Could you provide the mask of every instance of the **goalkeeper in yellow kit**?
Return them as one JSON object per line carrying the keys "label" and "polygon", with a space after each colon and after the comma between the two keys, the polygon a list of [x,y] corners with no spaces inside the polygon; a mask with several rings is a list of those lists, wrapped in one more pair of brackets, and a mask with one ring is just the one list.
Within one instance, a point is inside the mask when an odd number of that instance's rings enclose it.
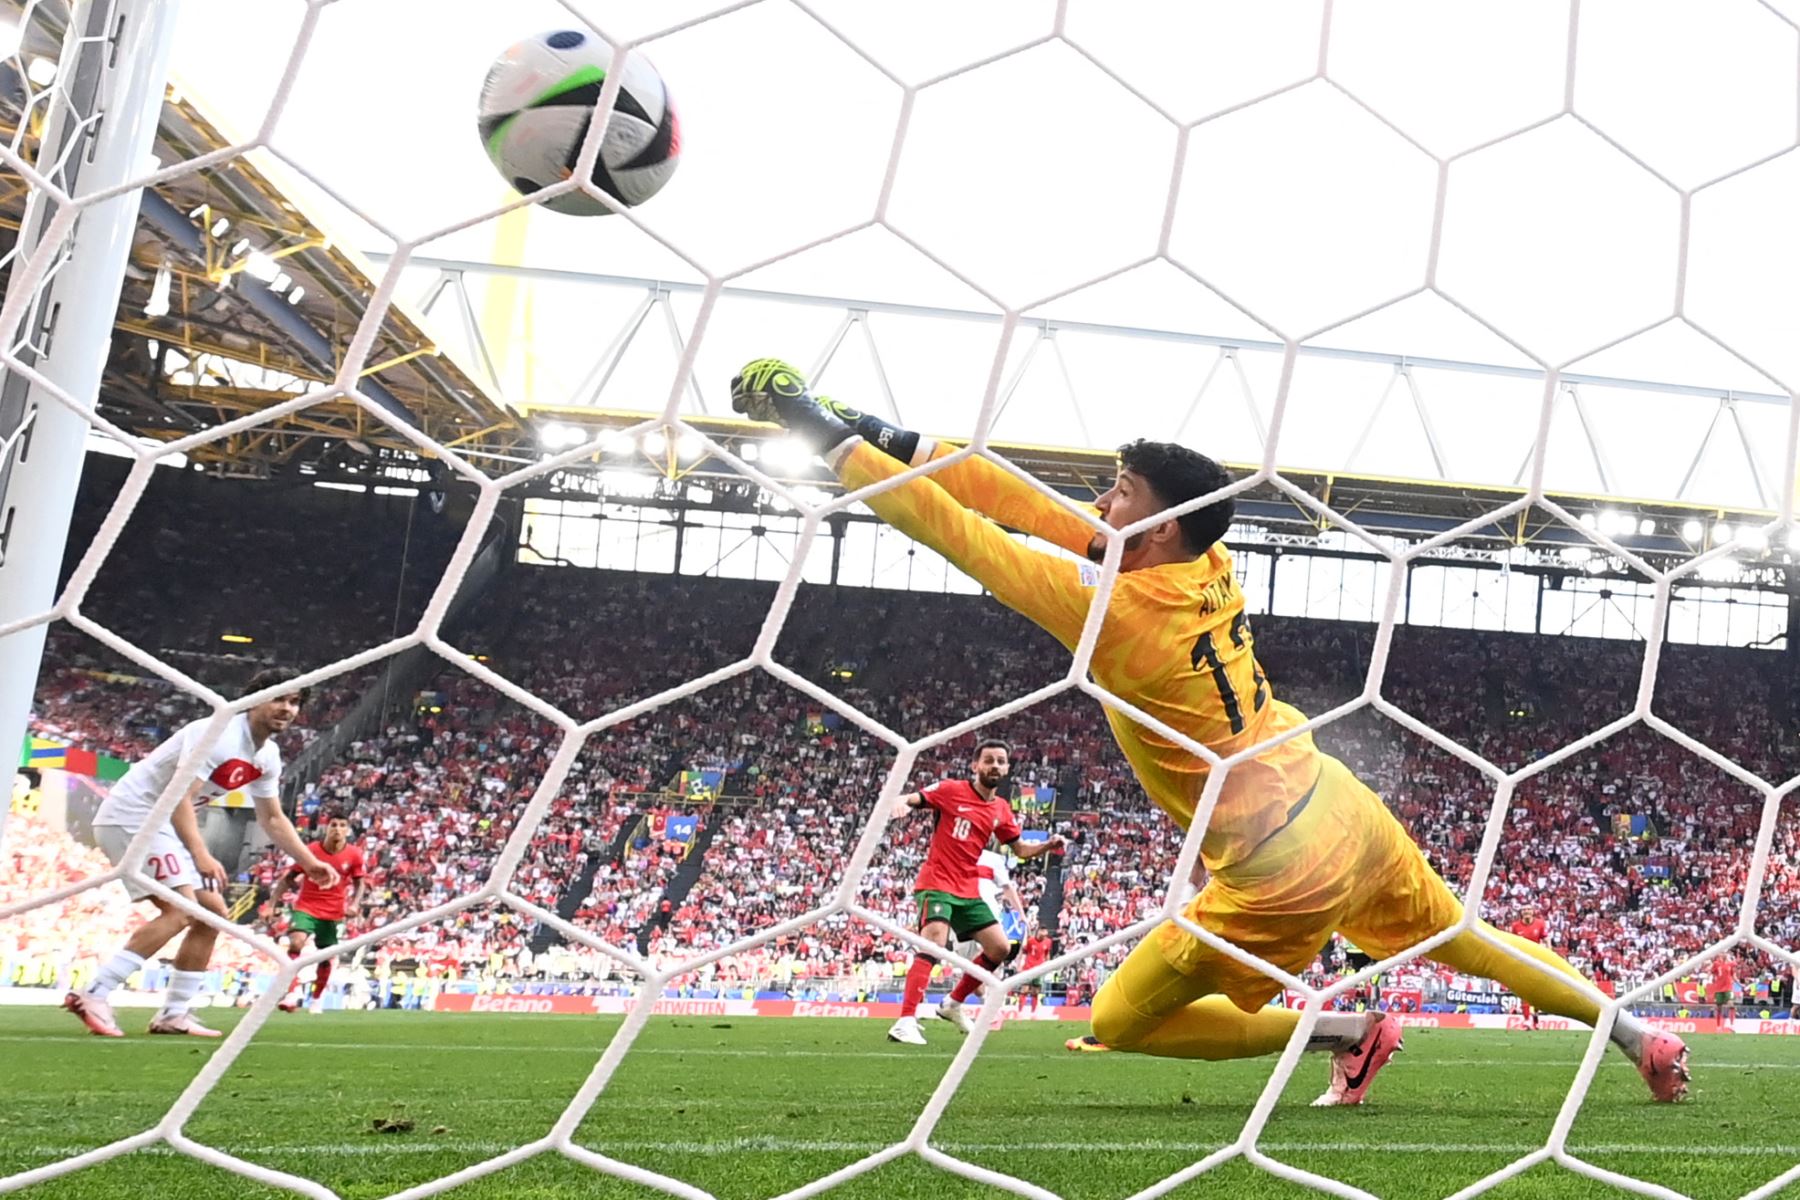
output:
{"label": "goalkeeper in yellow kit", "polygon": [[[1302,733],[1230,768],[1203,837],[1201,855],[1210,878],[1185,911],[1190,921],[1293,975],[1306,970],[1336,930],[1379,959],[1398,953],[1457,923],[1461,905],[1379,797]],[[1257,663],[1230,554],[1220,540],[1230,525],[1234,504],[1227,498],[1129,536],[1091,662],[1091,675],[1108,691],[1225,758],[1304,724],[1303,714],[1275,698]],[[1007,525],[1098,561],[1106,540],[1075,513],[977,457],[874,495],[867,503],[887,523],[939,552],[1072,650],[1080,638],[1098,578],[1093,567],[1031,550],[1000,528]],[[1183,1058],[1228,1059],[1280,1052],[1290,1040],[1300,1013],[1270,1006],[1279,983],[1210,947],[1170,921],[1143,940],[1093,1001],[1093,1034],[1114,1050]],[[731,383],[734,408],[758,420],[773,420],[810,439],[848,489],[866,487],[949,452],[923,437],[810,393],[801,374],[780,360],[749,363]],[[1228,485],[1231,476],[1213,460],[1181,446],[1140,440],[1121,449],[1117,480],[1093,507],[1105,524],[1118,529]],[[1554,969],[1546,974],[1465,931],[1429,955],[1458,972],[1499,980],[1534,1008],[1593,1024],[1600,1006],[1575,985],[1580,975],[1553,951],[1483,924],[1484,932]],[[1402,1044],[1399,1022],[1382,1013],[1323,1013],[1307,1047],[1333,1054],[1332,1082],[1316,1104],[1361,1104],[1375,1076]],[[1108,707],[1111,731],[1149,796],[1185,829],[1191,821],[1210,766],[1180,746]],[[1658,1101],[1678,1100],[1687,1092],[1687,1050],[1681,1041],[1621,1012],[1611,1038],[1636,1065]]]}

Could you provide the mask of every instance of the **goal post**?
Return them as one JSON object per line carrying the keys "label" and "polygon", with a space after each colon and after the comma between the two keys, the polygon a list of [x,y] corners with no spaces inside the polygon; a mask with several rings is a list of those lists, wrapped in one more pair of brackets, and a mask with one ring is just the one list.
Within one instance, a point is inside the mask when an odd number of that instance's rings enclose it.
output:
{"label": "goal post", "polygon": [[[0,629],[52,608],[91,425],[85,417],[95,406],[138,215],[140,190],[128,190],[85,205],[79,197],[106,191],[148,173],[164,96],[179,0],[78,0],[69,17],[35,167],[79,207],[72,225],[57,223],[60,201],[34,187],[28,199],[5,294],[4,311],[18,315],[18,323],[0,331],[15,363],[41,376],[41,384],[10,368],[0,383]],[[23,742],[49,625],[42,623],[0,637],[0,751],[10,760]],[[0,810],[0,842],[4,837],[5,810]]]}

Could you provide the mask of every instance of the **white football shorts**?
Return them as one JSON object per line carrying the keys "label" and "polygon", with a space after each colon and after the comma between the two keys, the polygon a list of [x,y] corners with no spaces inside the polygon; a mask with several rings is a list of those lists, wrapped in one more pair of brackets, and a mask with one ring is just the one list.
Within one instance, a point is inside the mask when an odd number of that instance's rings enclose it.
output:
{"label": "white football shorts", "polygon": [[[166,886],[178,890],[185,886],[202,887],[202,879],[192,855],[176,834],[171,825],[165,825],[151,840],[149,852],[143,864],[143,871]],[[138,831],[115,825],[95,825],[94,830],[96,842],[114,865],[123,859],[127,846]],[[151,897],[150,891],[128,874],[120,880],[132,901],[138,901]]]}

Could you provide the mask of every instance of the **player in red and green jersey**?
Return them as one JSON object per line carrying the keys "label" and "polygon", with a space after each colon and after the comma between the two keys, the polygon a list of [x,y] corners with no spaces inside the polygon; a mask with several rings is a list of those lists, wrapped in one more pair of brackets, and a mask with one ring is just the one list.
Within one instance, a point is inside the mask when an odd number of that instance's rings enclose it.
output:
{"label": "player in red and green jersey", "polygon": [[[896,815],[929,808],[936,819],[928,852],[915,882],[920,934],[947,949],[955,939],[976,941],[982,949],[975,962],[991,971],[1010,959],[1012,950],[993,911],[980,894],[979,858],[993,838],[1025,860],[1063,847],[1061,836],[1031,843],[1021,842],[1023,830],[1007,801],[996,793],[1009,774],[1009,750],[1004,742],[988,740],[977,745],[968,780],[946,779],[899,798]],[[917,1008],[923,999],[936,960],[922,953],[916,955],[906,975],[901,1016],[886,1035],[892,1041],[920,1045],[927,1044],[917,1022]],[[970,1026],[959,1001],[946,1001],[937,1013],[966,1033]]]}
{"label": "player in red and green jersey", "polygon": [[[341,923],[359,914],[367,878],[362,850],[349,842],[351,827],[347,816],[335,810],[327,815],[324,837],[308,847],[319,860],[328,863],[337,871],[338,883],[325,889],[306,879],[293,906],[288,937],[288,954],[292,960],[305,952],[310,939],[322,950],[338,944]],[[330,976],[332,959],[317,963],[311,989],[311,1013],[322,1013],[322,997]],[[272,916],[277,910],[291,882],[301,873],[291,869],[277,881],[265,911]],[[294,991],[279,1004],[282,1011],[291,1012],[299,1008],[301,984],[296,979]]]}

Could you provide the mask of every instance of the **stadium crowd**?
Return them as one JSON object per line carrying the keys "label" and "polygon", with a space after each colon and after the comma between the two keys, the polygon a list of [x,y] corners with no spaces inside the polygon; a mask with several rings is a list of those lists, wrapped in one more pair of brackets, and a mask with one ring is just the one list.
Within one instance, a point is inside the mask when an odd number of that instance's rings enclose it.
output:
{"label": "stadium crowd", "polygon": [[[511,891],[605,942],[672,963],[769,930],[830,900],[896,758],[894,749],[820,700],[761,671],[744,671],[588,736],[523,847]],[[1549,941],[1581,967],[1618,986],[1649,978],[1727,934],[1736,918],[1764,804],[1761,792],[1640,723],[1526,778],[1515,791],[1485,892],[1486,915],[1504,924],[1528,901],[1549,921]],[[563,743],[559,726],[459,666],[447,665],[424,712],[402,703],[379,732],[354,744],[303,797],[304,822],[334,808],[349,812],[371,867],[369,897],[351,933],[384,926],[467,893],[485,880]],[[457,643],[546,704],[582,721],[741,661],[755,642],[773,585],[516,566],[457,635]],[[775,657],[905,737],[920,737],[1062,679],[1068,658],[1048,636],[983,598],[811,587],[799,592]],[[1068,689],[981,730],[1012,743],[1015,788],[1055,789],[1055,812],[1029,812],[1025,823],[1080,834],[1060,860],[1022,873],[1028,912],[1054,929],[1057,952],[1109,935],[1158,909],[1182,839],[1139,790],[1090,696]],[[1505,771],[1526,767],[1630,710],[1644,655],[1639,643],[1405,627],[1395,632],[1382,698]],[[1473,766],[1366,706],[1319,730],[1318,739],[1381,793],[1455,887],[1470,881],[1496,784]],[[1785,779],[1797,762],[1791,689],[1780,653],[1671,646],[1663,652],[1655,710],[1691,736],[1765,779]],[[540,930],[530,915],[492,904],[427,923],[376,945],[370,961],[451,975],[542,975],[550,958],[596,976],[614,974],[609,961]],[[704,967],[694,986],[883,988],[912,952],[883,929],[840,913]],[[130,757],[181,718],[180,702],[160,685],[101,680],[60,650],[39,691],[35,723]],[[1274,694],[1317,716],[1361,692],[1374,637],[1366,625],[1269,617],[1252,621]],[[886,920],[911,924],[910,891],[929,823],[901,818],[879,840],[854,902]],[[1799,827],[1789,806],[1777,823],[1759,928],[1783,944],[1800,944]],[[352,604],[320,585],[286,590],[327,660],[369,643],[362,634],[324,621]],[[973,733],[918,753],[908,786],[963,769]],[[1128,948],[1116,947],[1065,970],[1060,983],[1077,998],[1091,994]],[[38,854],[14,885],[26,892],[64,878]],[[246,866],[247,880],[265,889],[284,865],[272,854]],[[1397,982],[1467,986],[1418,965],[1397,972]],[[316,728],[332,720],[333,705],[313,705],[304,718]],[[1749,957],[1744,974],[1773,969]]]}
{"label": "stadium crowd", "polygon": [[[284,488],[258,488],[191,472],[157,471],[137,503],[113,552],[107,556],[83,602],[83,613],[144,649],[158,654],[215,654],[228,633],[254,639],[231,644],[239,657],[309,669],[384,641],[415,625],[461,533],[460,522],[414,498],[366,494],[355,503],[300,483]],[[86,467],[71,523],[65,580],[108,514],[125,471],[114,460],[95,460]]]}
{"label": "stadium crowd", "polygon": [[[182,471],[156,471],[130,515],[123,534],[81,601],[84,615],[196,680],[232,696],[254,672],[273,662],[297,671],[314,669],[412,630],[462,533],[458,522],[413,499],[368,494],[357,505],[333,502],[305,484],[278,490],[253,488]],[[32,734],[127,759],[140,757],[182,724],[207,712],[195,699],[91,636],[59,621],[50,627],[34,705]],[[126,468],[119,460],[97,459],[86,467],[72,520],[63,573],[65,583],[110,512]],[[382,667],[375,663],[315,687],[305,720],[282,742],[290,757],[369,689]]]}
{"label": "stadium crowd", "polygon": [[[63,900],[29,909],[0,923],[0,986],[44,987],[61,990],[84,983],[101,960],[115,951],[142,918],[120,887],[111,885],[86,889]],[[16,803],[6,822],[0,850],[0,909],[99,875],[111,867],[99,848],[84,844],[31,809],[30,804]],[[224,969],[245,968],[259,961],[255,951],[236,939],[221,937],[213,961]]]}

